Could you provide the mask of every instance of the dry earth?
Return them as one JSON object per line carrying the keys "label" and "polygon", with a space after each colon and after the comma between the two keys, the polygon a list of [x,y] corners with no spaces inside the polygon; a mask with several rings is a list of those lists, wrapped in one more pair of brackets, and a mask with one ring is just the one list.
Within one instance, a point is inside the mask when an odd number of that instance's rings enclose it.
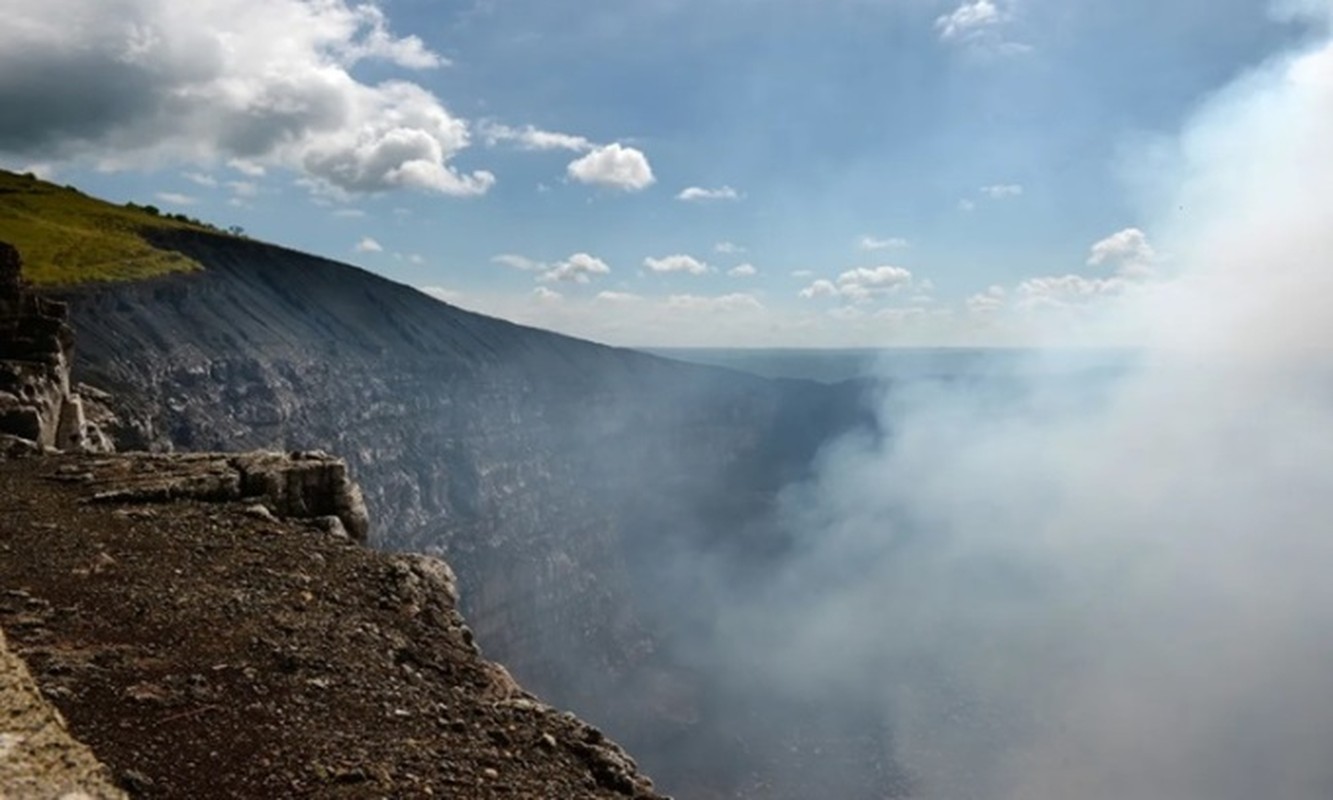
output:
{"label": "dry earth", "polygon": [[117,476],[141,466],[134,456],[52,456],[0,462],[0,627],[76,736],[91,747],[131,796],[144,798],[415,797],[480,798],[660,798],[622,750],[584,722],[544,705],[515,685],[503,669],[483,659],[455,607],[452,575],[442,562],[420,557],[375,553],[308,522],[278,519],[255,505],[184,498],[136,503],[122,493],[107,503],[93,498],[116,487]]}

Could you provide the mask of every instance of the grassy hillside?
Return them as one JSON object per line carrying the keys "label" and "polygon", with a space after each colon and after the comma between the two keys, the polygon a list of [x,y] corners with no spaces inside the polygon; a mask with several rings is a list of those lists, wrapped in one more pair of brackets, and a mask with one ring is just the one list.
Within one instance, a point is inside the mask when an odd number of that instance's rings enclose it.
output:
{"label": "grassy hillside", "polygon": [[25,275],[34,285],[59,286],[93,282],[135,280],[168,273],[202,269],[197,262],[180,253],[154,247],[140,233],[150,229],[199,229],[203,226],[183,219],[163,216],[151,207],[117,206],[35,178],[0,170],[0,239],[18,247],[25,261]]}

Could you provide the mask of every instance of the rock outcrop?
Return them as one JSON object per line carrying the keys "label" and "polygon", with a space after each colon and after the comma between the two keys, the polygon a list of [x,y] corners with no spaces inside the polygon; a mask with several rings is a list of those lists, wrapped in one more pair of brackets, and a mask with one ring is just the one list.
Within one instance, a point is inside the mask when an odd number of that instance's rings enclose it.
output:
{"label": "rock outcrop", "polygon": [[111,449],[110,441],[99,427],[89,421],[82,398],[71,387],[70,373],[74,335],[68,323],[68,306],[25,290],[21,274],[22,262],[18,250],[0,241],[0,451],[13,454],[51,449],[81,452],[105,452]]}
{"label": "rock outcrop", "polygon": [[236,454],[210,453],[113,455],[87,461],[60,474],[60,478],[100,488],[92,500],[113,503],[154,503],[184,500],[248,502],[274,516],[315,520],[331,532],[364,543],[369,531],[369,519],[360,488],[349,477],[345,461],[322,452],[296,452],[288,454],[261,451]]}

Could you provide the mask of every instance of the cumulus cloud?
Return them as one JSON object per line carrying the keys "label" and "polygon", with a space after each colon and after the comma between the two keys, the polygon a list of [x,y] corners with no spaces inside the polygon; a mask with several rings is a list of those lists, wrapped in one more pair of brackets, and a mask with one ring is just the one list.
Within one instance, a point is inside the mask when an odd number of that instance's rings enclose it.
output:
{"label": "cumulus cloud", "polygon": [[646,155],[639,150],[616,143],[594,148],[586,155],[570,163],[567,168],[568,175],[574,180],[586,184],[596,185],[628,191],[641,191],[656,181]]}
{"label": "cumulus cloud", "polygon": [[587,284],[593,277],[610,273],[611,269],[604,261],[586,253],[580,252],[572,255],[567,259],[544,268],[538,279],[545,282],[568,282],[580,284]]}
{"label": "cumulus cloud", "polygon": [[645,259],[643,263],[646,268],[652,272],[661,274],[666,273],[685,273],[697,275],[706,273],[709,269],[708,265],[688,255],[676,254],[658,258],[649,257]]}
{"label": "cumulus cloud", "polygon": [[371,4],[350,4],[344,0],[204,0],[188,3],[163,3],[156,0],[71,0],[61,3],[22,0],[6,10],[6,23],[0,30],[0,107],[25,109],[0,118],[0,151],[67,159],[89,158],[110,169],[169,163],[226,163],[253,177],[276,165],[303,173],[313,186],[341,192],[377,191],[408,187],[454,195],[483,194],[495,181],[489,171],[459,172],[450,162],[470,142],[466,123],[452,115],[435,96],[417,84],[395,79],[369,85],[350,73],[357,63],[371,60],[406,69],[426,69],[446,63],[417,38],[392,35],[383,12]]}
{"label": "cumulus cloud", "polygon": [[727,274],[732,277],[753,277],[759,272],[752,264],[744,263],[728,270]]}
{"label": "cumulus cloud", "polygon": [[871,268],[858,268],[842,272],[835,281],[823,279],[817,280],[798,293],[801,297],[809,299],[825,297],[841,297],[856,303],[867,302],[878,296],[894,293],[912,285],[913,277],[910,271],[900,267],[885,265]]}
{"label": "cumulus cloud", "polygon": [[998,285],[992,285],[982,292],[969,296],[965,302],[967,309],[974,314],[990,314],[1003,308],[1006,301],[1007,293],[1005,289]]}
{"label": "cumulus cloud", "polygon": [[381,244],[372,237],[366,236],[361,239],[354,247],[354,251],[359,253],[382,252],[384,248]]}
{"label": "cumulus cloud", "polygon": [[579,252],[562,261],[551,263],[536,260],[522,255],[507,253],[493,256],[491,262],[521,271],[537,273],[536,280],[543,282],[561,282],[586,284],[595,276],[608,274],[612,271],[604,261],[587,253]]}
{"label": "cumulus cloud", "polygon": [[535,151],[565,150],[577,152],[585,152],[592,149],[596,146],[584,136],[541,130],[531,125],[515,128],[490,121],[484,121],[478,125],[478,131],[485,143],[490,146],[506,143],[511,143],[524,150]]}
{"label": "cumulus cloud", "polygon": [[202,187],[212,188],[217,187],[218,183],[217,179],[210,175],[197,172],[184,172],[181,176],[194,183]]}
{"label": "cumulus cloud", "polygon": [[714,189],[692,186],[683,190],[676,196],[677,200],[688,202],[700,202],[724,200],[736,200],[740,198],[740,194],[731,187],[726,185]]}
{"label": "cumulus cloud", "polygon": [[864,235],[858,240],[857,245],[860,250],[867,251],[872,251],[890,249],[906,248],[909,244],[906,239],[899,237],[879,238],[867,235]]}
{"label": "cumulus cloud", "polygon": [[543,286],[539,286],[534,288],[532,295],[538,301],[547,303],[554,302],[558,302],[563,299],[563,295],[559,292]]}
{"label": "cumulus cloud", "polygon": [[746,252],[746,248],[729,241],[722,241],[715,244],[713,249],[716,253],[723,254],[741,254]]}
{"label": "cumulus cloud", "polygon": [[680,311],[712,313],[720,312],[729,313],[748,310],[752,311],[764,309],[762,303],[753,295],[746,293],[732,293],[718,296],[705,296],[689,294],[670,295],[664,304],[667,308]]}
{"label": "cumulus cloud", "polygon": [[1145,276],[1150,273],[1157,256],[1146,235],[1141,229],[1130,227],[1117,232],[1091,245],[1087,265],[1092,266],[1112,265],[1117,274],[1128,277]]}

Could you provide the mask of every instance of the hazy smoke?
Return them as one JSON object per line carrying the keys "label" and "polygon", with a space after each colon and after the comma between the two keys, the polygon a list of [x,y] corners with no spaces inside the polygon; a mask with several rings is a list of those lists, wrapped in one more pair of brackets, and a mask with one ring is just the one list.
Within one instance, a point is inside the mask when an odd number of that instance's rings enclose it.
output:
{"label": "hazy smoke", "polygon": [[[1154,155],[1149,229],[1164,256],[1166,277],[1108,307],[1099,324],[1111,335],[1131,332],[1148,346],[1141,362],[1117,377],[1052,377],[1038,357],[1020,382],[970,381],[894,388],[882,403],[883,439],[843,440],[825,453],[816,480],[789,491],[786,504],[799,555],[757,609],[740,608],[724,624],[739,645],[765,652],[760,665],[792,688],[846,685],[882,707],[893,736],[895,757],[914,775],[920,797],[1049,800],[1333,797],[1333,578],[1333,394],[1328,347],[1333,341],[1333,212],[1333,43],[1325,41],[1254,70],[1203,106],[1168,155]],[[1333,14],[1329,2],[1283,6],[1323,27]]]}

